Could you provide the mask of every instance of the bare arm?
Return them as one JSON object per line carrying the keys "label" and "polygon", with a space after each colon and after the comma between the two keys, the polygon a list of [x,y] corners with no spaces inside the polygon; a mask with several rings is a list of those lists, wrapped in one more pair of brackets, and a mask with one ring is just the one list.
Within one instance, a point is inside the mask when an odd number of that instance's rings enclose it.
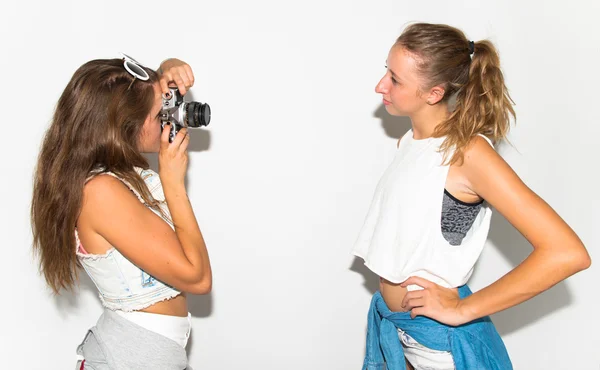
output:
{"label": "bare arm", "polygon": [[[188,261],[200,275],[200,279],[205,282],[209,291],[212,285],[212,272],[207,249],[185,188],[185,175],[181,176],[181,173],[185,174],[180,167],[187,167],[187,146],[189,139],[186,127],[178,132],[178,136],[172,144],[168,143],[169,130],[164,129],[161,139],[161,150],[159,154],[160,168],[160,175],[167,204],[171,214],[177,236],[181,244],[182,249]],[[184,157],[184,162],[177,161],[177,157]],[[180,148],[177,150],[177,144],[181,142]]]}
{"label": "bare arm", "polygon": [[466,153],[463,171],[471,185],[472,190],[486,200],[508,220],[533,246],[533,252],[518,266],[494,283],[463,300],[461,305],[467,318],[473,319],[492,314],[518,304],[533,297],[572,275],[590,266],[591,259],[580,239],[559,215],[542,199],[525,185],[510,167],[489,145],[484,139],[477,137]]}
{"label": "bare arm", "polygon": [[465,160],[460,169],[467,179],[472,191],[485,199],[505,217],[533,246],[533,251],[521,264],[492,284],[462,300],[459,299],[455,290],[447,289],[421,278],[411,277],[400,285],[405,286],[414,284],[424,287],[422,291],[409,292],[405,295],[402,305],[411,311],[412,316],[423,315],[451,325],[459,325],[500,311],[516,305],[533,297],[572,275],[589,267],[591,263],[590,256],[578,236],[547,203],[525,185],[510,167],[483,138],[476,137],[465,153]]}
{"label": "bare arm", "polygon": [[[84,205],[80,219],[96,234],[114,247],[134,264],[158,279],[182,291],[198,294],[206,294],[212,289],[212,274],[207,249],[183,184],[182,167],[186,167],[187,159],[181,163],[182,156],[187,157],[186,149],[188,140],[184,128],[172,144],[168,143],[168,130],[164,130],[162,140],[171,150],[161,150],[160,156],[172,156],[162,161],[165,173],[161,177],[168,207],[175,225],[175,231],[163,220],[141,203],[129,189],[117,179],[110,176],[97,176],[84,187]],[[186,144],[182,147],[184,139]]]}

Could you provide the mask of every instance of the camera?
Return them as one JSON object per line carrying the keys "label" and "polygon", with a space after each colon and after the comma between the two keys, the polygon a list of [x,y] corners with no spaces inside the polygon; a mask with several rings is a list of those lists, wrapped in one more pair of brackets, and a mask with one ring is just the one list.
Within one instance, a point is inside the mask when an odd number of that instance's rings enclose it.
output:
{"label": "camera", "polygon": [[185,102],[178,89],[169,87],[170,93],[163,94],[162,103],[162,107],[160,115],[161,124],[161,128],[164,129],[165,124],[170,123],[170,129],[169,142],[173,141],[177,133],[181,128],[188,127],[195,128],[208,125],[211,118],[211,112],[209,104],[192,101]]}

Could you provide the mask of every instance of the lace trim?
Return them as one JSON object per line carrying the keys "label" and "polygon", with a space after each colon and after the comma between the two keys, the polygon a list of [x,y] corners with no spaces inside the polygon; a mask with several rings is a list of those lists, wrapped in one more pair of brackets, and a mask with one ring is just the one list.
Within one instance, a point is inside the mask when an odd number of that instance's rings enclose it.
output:
{"label": "lace trim", "polygon": [[[104,298],[99,292],[99,296],[103,306],[108,309],[113,310],[119,310],[129,312],[141,310],[149,307],[159,302],[167,301],[176,297],[182,294],[182,293],[172,288],[166,286],[161,289],[165,291],[172,290],[168,295],[162,296],[157,299],[153,299],[147,302],[139,304],[128,304],[126,305],[121,302],[118,303],[106,301],[111,298]],[[131,297],[135,300],[140,299],[140,297]],[[154,291],[153,294],[157,294],[157,291]]]}

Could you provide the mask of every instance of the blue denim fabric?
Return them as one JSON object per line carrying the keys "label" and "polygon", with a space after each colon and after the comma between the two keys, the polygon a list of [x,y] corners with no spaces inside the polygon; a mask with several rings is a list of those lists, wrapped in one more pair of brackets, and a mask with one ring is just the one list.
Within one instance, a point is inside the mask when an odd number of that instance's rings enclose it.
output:
{"label": "blue denim fabric", "polygon": [[[513,370],[512,365],[503,342],[489,317],[481,318],[460,326],[452,327],[422,316],[411,319],[410,312],[391,312],[380,293],[376,292],[373,297],[369,311],[366,350],[366,354],[362,370],[384,370],[386,364],[388,370],[407,370],[402,346],[398,334],[397,328],[401,329],[421,344],[431,349],[451,352],[457,370]],[[473,294],[466,284],[457,289],[461,299]]]}

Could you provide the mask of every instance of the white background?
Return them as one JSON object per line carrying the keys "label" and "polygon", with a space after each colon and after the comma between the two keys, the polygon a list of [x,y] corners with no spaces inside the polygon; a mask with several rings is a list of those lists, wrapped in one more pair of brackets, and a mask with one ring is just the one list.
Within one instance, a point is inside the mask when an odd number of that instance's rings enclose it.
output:
{"label": "white background", "polygon": [[[514,146],[505,146],[499,151],[527,184],[555,208],[583,239],[597,265],[530,301],[493,317],[517,369],[596,369],[600,367],[598,303],[599,184],[598,170],[600,32],[595,24],[600,13],[599,1],[373,1],[309,0],[289,2],[272,0],[192,2],[124,1],[3,1],[0,9],[2,98],[2,117],[0,231],[1,261],[0,369],[72,369],[76,346],[102,311],[91,282],[84,276],[77,294],[53,297],[38,274],[31,252],[29,213],[33,171],[40,144],[57,99],[78,66],[91,59],[117,57],[120,50],[155,68],[166,57],[178,57],[189,62],[197,76],[192,98],[211,104],[213,116],[208,130],[193,132],[188,190],[209,248],[214,274],[214,291],[208,296],[190,298],[194,329],[189,351],[191,365],[197,369],[360,369],[364,353],[367,309],[378,279],[350,255],[351,247],[361,226],[379,176],[392,158],[396,139],[409,128],[407,120],[390,118],[373,88],[384,71],[387,51],[408,21],[444,22],[462,28],[471,40],[491,39],[500,51],[507,84],[516,103],[518,121],[509,138]],[[470,284],[475,291],[494,281],[524,259],[532,248],[499,214],[494,214],[489,241]]]}

